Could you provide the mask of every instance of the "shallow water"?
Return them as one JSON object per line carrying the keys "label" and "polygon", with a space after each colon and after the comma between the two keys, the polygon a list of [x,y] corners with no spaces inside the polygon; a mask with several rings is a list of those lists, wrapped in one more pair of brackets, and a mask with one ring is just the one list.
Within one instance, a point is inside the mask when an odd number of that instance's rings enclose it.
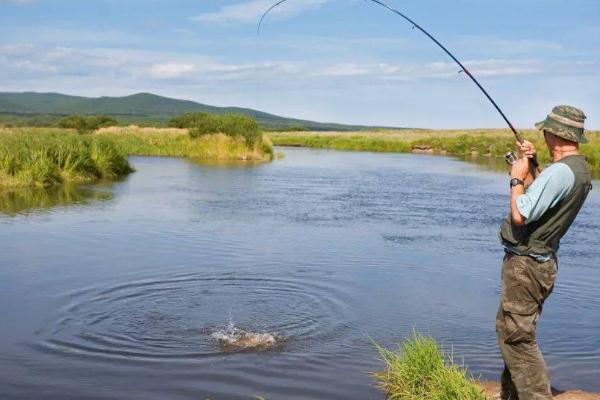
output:
{"label": "shallow water", "polygon": [[[392,347],[415,329],[434,336],[482,378],[496,379],[502,366],[495,342],[494,321],[498,300],[501,251],[495,235],[508,201],[506,175],[483,171],[479,167],[444,157],[402,154],[353,153],[285,148],[286,159],[245,169],[204,166],[180,159],[135,157],[130,160],[138,171],[122,182],[81,190],[105,193],[72,203],[61,201],[51,208],[12,205],[12,212],[0,218],[0,399],[247,399],[256,394],[269,399],[383,399],[367,373],[382,368],[371,346],[371,339]],[[600,391],[600,300],[597,295],[600,282],[600,191],[594,190],[574,227],[563,241],[557,286],[546,307],[540,323],[540,344],[550,366],[555,387]],[[230,314],[238,328],[282,337],[281,345],[267,351],[223,351],[212,334],[228,327]]]}

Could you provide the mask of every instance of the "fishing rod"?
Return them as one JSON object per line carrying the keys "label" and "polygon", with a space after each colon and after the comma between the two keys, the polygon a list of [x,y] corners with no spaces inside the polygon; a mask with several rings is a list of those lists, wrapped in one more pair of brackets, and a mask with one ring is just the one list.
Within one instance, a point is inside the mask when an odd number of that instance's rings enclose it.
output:
{"label": "fishing rod", "polygon": [[[475,84],[483,93],[502,117],[507,124],[519,143],[525,143],[522,135],[518,132],[502,110],[490,95],[469,70],[465,67],[461,61],[457,58],[443,45],[432,35],[420,25],[406,15],[385,3],[379,0],[367,0],[381,6],[393,13],[398,15],[413,25],[413,29],[418,29],[423,33],[445,52],[461,69],[459,72],[464,72]],[[266,10],[261,17],[257,29],[257,34],[260,34],[260,28],[266,16],[274,9],[289,0],[279,0]],[[533,159],[532,161],[536,166],[537,162]]]}

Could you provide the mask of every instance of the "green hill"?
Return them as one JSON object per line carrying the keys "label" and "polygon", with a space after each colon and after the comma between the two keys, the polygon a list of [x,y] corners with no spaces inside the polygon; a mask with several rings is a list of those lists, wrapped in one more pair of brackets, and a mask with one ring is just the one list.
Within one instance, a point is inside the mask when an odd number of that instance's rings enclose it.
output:
{"label": "green hill", "polygon": [[58,119],[66,115],[75,114],[105,114],[113,117],[123,124],[158,125],[164,125],[171,117],[190,112],[233,113],[249,115],[256,119],[264,129],[300,129],[330,131],[334,130],[347,131],[370,129],[379,127],[359,126],[317,122],[283,117],[251,109],[235,107],[216,107],[191,101],[168,98],[148,93],[140,93],[123,97],[106,97],[92,98],[66,95],[57,93],[42,93],[30,92],[16,93],[0,92],[0,123],[20,125],[54,125]]}

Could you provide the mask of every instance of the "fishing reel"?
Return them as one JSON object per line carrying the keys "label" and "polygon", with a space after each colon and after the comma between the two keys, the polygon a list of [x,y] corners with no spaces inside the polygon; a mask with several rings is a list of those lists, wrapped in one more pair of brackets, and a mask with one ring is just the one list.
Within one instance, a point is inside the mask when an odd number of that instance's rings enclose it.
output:
{"label": "fishing reel", "polygon": [[504,158],[507,164],[510,166],[514,165],[518,160],[518,158],[514,152],[512,151],[510,151],[504,154]]}

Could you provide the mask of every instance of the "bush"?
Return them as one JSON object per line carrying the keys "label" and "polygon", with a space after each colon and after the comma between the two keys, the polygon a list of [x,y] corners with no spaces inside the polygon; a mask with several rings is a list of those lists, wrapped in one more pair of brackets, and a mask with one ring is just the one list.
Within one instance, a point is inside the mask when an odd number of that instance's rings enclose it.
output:
{"label": "bush", "polygon": [[386,370],[374,374],[380,388],[386,392],[388,399],[395,400],[487,400],[477,384],[467,376],[466,368],[454,364],[452,358],[445,355],[438,347],[433,339],[416,334],[411,338],[406,340],[398,352],[390,351],[376,345],[378,351],[386,366]]}
{"label": "bush", "polygon": [[59,121],[59,127],[67,129],[75,129],[81,134],[87,133],[102,128],[118,125],[118,121],[111,117],[104,115],[87,116],[77,115],[71,115],[64,118]]}
{"label": "bush", "polygon": [[211,114],[200,112],[193,113],[187,113],[170,119],[168,123],[168,127],[174,128],[185,129],[189,129],[203,124],[207,122],[207,118],[211,116]]}
{"label": "bush", "polygon": [[251,147],[253,147],[261,142],[262,136],[259,126],[255,119],[244,115],[231,114],[189,113],[174,118],[169,121],[169,127],[189,129],[189,133],[192,138],[197,138],[204,135],[220,133],[233,137],[240,136],[245,138],[247,144]]}

